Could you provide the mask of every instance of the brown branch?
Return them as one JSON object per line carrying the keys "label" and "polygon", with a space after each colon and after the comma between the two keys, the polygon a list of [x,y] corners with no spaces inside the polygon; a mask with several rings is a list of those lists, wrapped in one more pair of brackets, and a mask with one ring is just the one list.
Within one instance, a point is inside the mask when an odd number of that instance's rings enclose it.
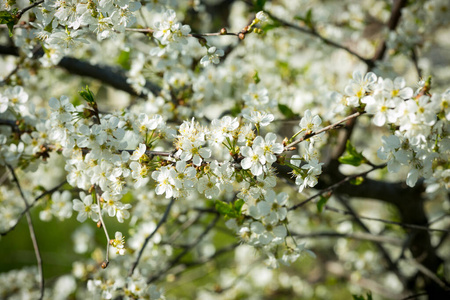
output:
{"label": "brown branch", "polygon": [[21,132],[17,123],[15,120],[0,119],[0,126],[7,126],[11,127],[12,130],[16,133],[20,135],[20,131]]}
{"label": "brown branch", "polygon": [[297,30],[301,32],[312,36],[317,38],[326,44],[331,46],[345,51],[358,59],[363,62],[369,67],[373,67],[373,61],[365,58],[360,55],[354,51],[344,46],[325,37],[320,34],[315,30],[304,27],[294,24],[288,22],[284,20],[279,18],[268,12],[266,12],[270,18],[283,25],[283,26],[292,28]]}
{"label": "brown branch", "polygon": [[[43,267],[42,259],[40,253],[32,221],[31,216],[28,210],[26,212],[26,216],[30,234],[35,254],[37,260],[38,270],[40,281],[39,285],[40,287],[40,295],[39,299],[43,299],[45,290],[44,282]],[[16,184],[22,199],[24,201],[26,209],[29,209],[29,205],[25,197],[19,181],[13,168],[9,164],[7,166],[11,173]]]}
{"label": "brown branch", "polygon": [[439,278],[439,277],[426,267],[422,264],[418,262],[415,260],[409,260],[408,262],[416,266],[417,269],[423,274],[433,281],[442,288],[446,290],[447,290],[448,293],[450,293],[450,289],[447,284],[440,279]]}
{"label": "brown branch", "polygon": [[316,194],[308,198],[300,203],[293,206],[288,209],[290,210],[294,210],[308,203],[317,197],[327,192],[330,192],[334,190],[353,179],[357,178],[358,177],[364,177],[368,175],[372,171],[386,167],[386,164],[381,164],[383,165],[375,166],[371,169],[367,171],[349,176],[346,177],[340,181],[322,190]]}
{"label": "brown branch", "polygon": [[176,239],[187,229],[197,222],[201,217],[203,213],[204,212],[200,212],[193,218],[188,220],[181,225],[176,231],[171,234],[166,243],[169,244],[173,244]]}
{"label": "brown branch", "polygon": [[413,48],[411,50],[411,58],[417,73],[419,79],[422,78],[422,71],[420,67],[419,68],[417,53],[413,46]]}
{"label": "brown branch", "polygon": [[406,297],[401,299],[402,300],[418,299],[419,299],[420,296],[424,296],[429,294],[426,292],[421,292],[423,293],[419,293],[409,296]]}
{"label": "brown branch", "polygon": [[19,10],[19,11],[16,15],[17,22],[19,19],[20,21],[20,19],[23,15],[25,13],[29,10],[45,2],[43,1],[45,0],[40,0],[36,2],[29,6],[24,8],[25,9]]}
{"label": "brown branch", "polygon": [[351,115],[350,115],[339,121],[325,127],[317,131],[313,132],[307,132],[304,136],[297,140],[287,145],[285,148],[286,151],[290,151],[294,149],[289,149],[301,142],[321,133],[329,130],[338,128],[340,124],[349,120],[354,119],[365,113],[366,112],[357,112]]}
{"label": "brown branch", "polygon": [[341,233],[332,231],[326,232],[297,233],[290,230],[290,234],[293,236],[304,239],[305,238],[310,238],[314,239],[319,238],[342,238],[374,242],[379,243],[387,243],[391,245],[400,246],[402,245],[402,241],[397,238],[393,237],[376,235],[369,233],[358,232],[354,233]]}
{"label": "brown branch", "polygon": [[[193,33],[187,34],[187,37],[202,38],[202,37],[215,36],[239,36],[239,33],[231,33],[227,32],[223,33],[219,32],[215,32],[217,33]],[[135,32],[142,33],[152,33],[156,30],[149,28],[126,28],[125,31]]]}
{"label": "brown branch", "polygon": [[49,190],[42,193],[42,194],[35,198],[33,202],[27,206],[26,206],[25,210],[22,211],[17,219],[16,223],[6,231],[0,233],[1,236],[5,236],[6,235],[10,232],[15,229],[15,228],[18,224],[23,216],[24,215],[29,212],[29,211],[40,199],[49,194],[51,194],[56,191],[63,186],[66,182],[66,180],[55,187]]}
{"label": "brown branch", "polygon": [[363,276],[358,279],[352,278],[346,267],[340,262],[334,261],[329,261],[325,263],[326,273],[331,274],[340,278],[344,278],[347,280],[344,282],[351,282],[363,288],[371,291],[382,296],[387,299],[399,299],[403,298],[408,294],[404,292],[398,293],[393,292],[391,289],[387,288],[385,284],[381,284],[374,280]]}
{"label": "brown branch", "polygon": [[171,208],[175,201],[175,198],[172,197],[162,217],[158,223],[156,227],[150,235],[146,237],[144,242],[140,250],[136,259],[132,265],[132,266],[128,274],[129,278],[133,275],[134,271],[136,268],[146,247],[151,238],[155,235],[158,230],[166,221],[170,212]]}
{"label": "brown branch", "polygon": [[401,227],[406,228],[425,231],[432,232],[432,231],[436,232],[440,232],[449,233],[449,231],[444,229],[440,229],[430,228],[429,227],[406,223],[387,220],[376,218],[367,217],[354,214],[352,212],[325,205],[324,208],[326,210],[338,213],[345,215],[349,215],[355,218],[357,218],[365,220],[375,221],[393,225],[397,225]]}
{"label": "brown branch", "polygon": [[[401,16],[401,12],[402,8],[406,5],[408,1],[406,0],[395,0],[394,4],[392,9],[390,18],[387,24],[389,31],[394,31],[396,28],[400,20]],[[374,66],[376,61],[381,60],[382,60],[387,49],[387,40],[385,39],[380,45],[376,52],[374,56],[371,60]]]}
{"label": "brown branch", "polygon": [[[346,142],[350,139],[357,121],[355,118],[347,123],[347,130],[341,132],[338,138],[338,145],[334,150],[331,159],[336,160],[344,153],[345,149]],[[390,31],[395,30],[399,22],[401,15],[401,9],[407,4],[407,0],[397,0],[394,5],[392,9],[390,18],[387,25]],[[369,60],[369,63],[366,63],[368,67],[368,71],[372,70],[375,66],[377,61],[382,60],[384,56],[386,50],[386,46],[387,40],[385,39],[380,46],[376,52],[373,58]]]}
{"label": "brown branch", "polygon": [[100,201],[99,197],[100,198],[96,193],[95,188],[95,186],[92,186],[94,196],[96,198],[99,211],[98,213],[99,215],[100,222],[105,234],[107,242],[106,247],[106,251],[105,260],[101,265],[102,268],[104,269],[108,266],[109,262],[109,251],[111,239],[110,238],[107,230],[106,225],[103,219],[102,214],[102,210]]}
{"label": "brown branch", "polygon": [[[391,257],[385,248],[379,243],[374,242],[375,245],[381,253],[385,260],[388,264],[388,269],[393,272],[402,283],[405,286],[407,286],[407,282],[405,278],[401,273],[398,268],[397,264],[393,261]],[[347,201],[342,198],[343,197],[338,196],[337,198],[339,202],[343,205],[352,216],[355,220],[358,225],[366,232],[370,234],[371,234],[371,232],[369,228],[362,222],[360,217],[350,205]]]}
{"label": "brown branch", "polygon": [[[116,89],[124,91],[131,95],[142,97],[146,95],[137,93],[127,81],[126,73],[123,69],[116,67],[97,65],[93,65],[87,62],[68,56],[64,56],[57,66],[66,70],[72,74],[89,77],[100,81]],[[0,45],[0,55],[8,55],[19,56],[19,48],[12,46],[6,46]],[[147,81],[145,87],[151,91],[155,95],[159,94],[161,90],[159,86],[151,82]],[[44,53],[39,51],[34,58],[37,58]]]}
{"label": "brown branch", "polygon": [[215,225],[218,221],[221,215],[217,214],[216,214],[215,218],[208,225],[205,229],[197,238],[194,242],[193,242],[170,262],[166,268],[155,275],[151,277],[147,280],[147,284],[153,283],[155,281],[159,278],[179,262],[184,256],[188,254],[191,249],[198,245],[209,232]]}

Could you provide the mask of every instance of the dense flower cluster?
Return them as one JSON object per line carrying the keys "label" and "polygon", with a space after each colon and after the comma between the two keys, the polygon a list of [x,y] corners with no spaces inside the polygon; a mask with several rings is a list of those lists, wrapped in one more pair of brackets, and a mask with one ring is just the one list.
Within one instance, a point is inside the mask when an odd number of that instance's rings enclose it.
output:
{"label": "dense flower cluster", "polygon": [[[376,169],[378,161],[386,162],[389,173],[400,173],[410,188],[423,181],[428,197],[448,194],[450,178],[450,90],[435,93],[428,81],[421,81],[418,88],[408,87],[405,78],[384,75],[382,62],[370,73],[355,71],[348,84],[329,64],[314,65],[315,53],[310,55],[302,66],[291,67],[298,51],[309,42],[295,42],[290,33],[274,30],[281,22],[271,22],[264,37],[255,36],[272,17],[260,10],[249,23],[248,12],[241,16],[246,25],[240,26],[236,35],[239,41],[227,44],[191,32],[191,27],[182,23],[182,17],[189,18],[190,8],[208,21],[206,5],[194,0],[184,12],[172,1],[46,1],[32,8],[31,28],[17,26],[14,42],[20,49],[20,64],[32,66],[39,48],[44,50],[39,64],[44,67],[56,66],[64,56],[109,51],[128,72],[126,82],[143,101],[132,99],[128,108],[98,108],[102,103],[87,89],[79,94],[86,101],[81,104],[78,96],[60,96],[55,90],[42,88],[38,97],[33,79],[34,67],[20,69],[0,92],[0,167],[24,170],[24,178],[37,186],[45,167],[61,170],[70,190],[52,191],[37,204],[38,190],[26,191],[24,196],[0,186],[0,231],[4,232],[15,226],[26,206],[21,197],[30,205],[39,205],[39,217],[42,221],[74,219],[83,224],[72,235],[75,253],[92,253],[92,261],[74,263],[72,275],[60,277],[48,295],[57,299],[65,299],[78,288],[76,281],[88,281],[83,293],[107,299],[122,297],[130,299],[164,299],[163,291],[151,283],[180,261],[176,255],[196,249],[192,256],[202,263],[217,254],[210,230],[220,216],[233,236],[240,241],[245,258],[236,258],[238,264],[249,261],[249,251],[258,252],[270,268],[294,264],[304,253],[314,257],[294,231],[309,222],[292,205],[309,198],[319,181],[337,138],[328,132],[337,128],[341,120],[356,112],[371,121],[364,126],[381,134],[364,136],[374,145],[364,153],[362,162]],[[419,24],[425,22],[428,31],[448,22],[443,12],[448,8],[444,0],[426,2],[424,11],[418,12],[421,0],[402,10],[407,21],[388,34],[387,47],[398,52],[407,52],[424,39]],[[34,269],[8,273],[0,276],[0,297],[16,291],[35,298],[36,273]],[[105,230],[112,263],[98,258],[98,248],[94,250],[94,231],[89,225],[95,224]],[[335,249],[338,256],[357,269],[378,257],[372,253],[356,260],[348,245],[339,242]],[[293,16],[319,35],[333,29],[324,27],[317,31],[313,24],[326,16],[326,11],[316,16]],[[159,229],[170,213],[183,228],[171,231]],[[114,236],[109,236],[106,226],[115,221],[131,227],[128,233],[114,230]],[[281,4],[267,2],[266,7],[281,14],[284,9]],[[146,25],[134,29],[139,38],[124,33],[135,23]],[[246,10],[236,3],[232,24],[239,23],[238,12]],[[10,1],[1,1],[0,9],[13,13]],[[24,283],[21,287],[11,285],[19,276]],[[360,66],[350,65],[344,70],[349,74]],[[279,176],[282,168],[288,168],[286,179]],[[97,55],[92,59],[95,63],[104,58]],[[213,220],[204,230],[202,222]],[[31,181],[27,174],[38,174]],[[348,27],[362,26],[356,22]],[[332,90],[343,89],[342,94]]]}
{"label": "dense flower cluster", "polygon": [[377,152],[380,159],[387,160],[389,172],[399,172],[401,164],[410,168],[405,182],[411,187],[415,185],[419,177],[423,177],[429,182],[440,182],[444,187],[449,188],[446,178],[448,177],[447,172],[441,172],[448,169],[449,148],[450,116],[448,106],[450,89],[443,93],[428,93],[429,83],[422,82],[420,87],[414,92],[412,88],[406,87],[405,79],[398,77],[393,80],[378,77],[373,73],[368,73],[363,77],[359,72],[355,72],[352,79],[345,89],[346,95],[343,97],[349,106],[364,108],[367,113],[373,116],[372,122],[377,126],[390,125],[392,135],[382,137],[383,145]]}

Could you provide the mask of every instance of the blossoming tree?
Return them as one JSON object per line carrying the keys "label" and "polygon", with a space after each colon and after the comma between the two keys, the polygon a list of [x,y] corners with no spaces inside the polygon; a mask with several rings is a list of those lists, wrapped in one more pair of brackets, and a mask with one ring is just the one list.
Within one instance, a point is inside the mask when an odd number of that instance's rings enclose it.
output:
{"label": "blossoming tree", "polygon": [[[375,297],[397,299],[427,296],[431,299],[449,298],[449,218],[450,90],[448,86],[448,47],[450,4],[447,0],[391,1],[286,1],[56,0],[23,1],[0,0],[0,150],[0,221],[2,260],[10,260],[0,275],[0,298],[61,299],[237,299],[315,299]],[[27,226],[36,262],[6,250],[7,245],[14,251],[23,250],[21,228]],[[67,255],[69,271],[45,273],[57,260],[50,252]],[[45,225],[50,224],[60,237],[45,242]]]}

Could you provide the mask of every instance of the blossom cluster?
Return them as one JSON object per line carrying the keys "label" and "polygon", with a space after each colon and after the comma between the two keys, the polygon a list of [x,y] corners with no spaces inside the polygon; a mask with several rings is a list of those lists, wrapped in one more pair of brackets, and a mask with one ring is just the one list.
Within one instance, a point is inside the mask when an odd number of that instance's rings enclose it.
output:
{"label": "blossom cluster", "polygon": [[[68,98],[64,96],[59,99],[51,98],[49,104],[51,111],[49,118],[37,121],[35,125],[36,130],[42,126],[43,133],[38,135],[33,132],[22,134],[22,141],[27,153],[33,156],[36,164],[44,153],[38,152],[45,146],[46,152],[57,151],[64,157],[68,183],[72,186],[83,190],[77,199],[72,200],[73,211],[77,213],[77,220],[82,223],[88,219],[98,222],[103,214],[122,222],[130,216],[131,204],[121,202],[122,196],[127,193],[131,185],[136,189],[149,184],[150,177],[154,180],[156,194],[171,198],[184,198],[196,193],[202,194],[208,199],[218,199],[224,194],[238,190],[238,196],[246,203],[243,213],[253,220],[251,224],[239,224],[241,233],[247,229],[256,237],[249,243],[259,247],[264,246],[268,254],[286,241],[286,211],[287,195],[276,196],[273,190],[277,181],[272,165],[285,150],[275,133],[269,132],[263,136],[255,134],[255,130],[270,125],[274,115],[254,111],[241,120],[227,116],[212,120],[210,126],[204,126],[194,120],[182,122],[177,131],[170,128],[160,115],[135,114],[98,114],[88,105],[73,106]],[[48,207],[41,214],[41,219],[48,220],[54,215],[61,219],[70,217],[72,212],[67,210],[70,197],[66,192],[62,195],[55,192]],[[320,123],[318,115],[312,119],[309,110],[298,125],[309,130],[319,128]],[[161,153],[153,149],[160,143],[173,141],[176,151]],[[121,255],[125,253],[122,238],[117,238],[111,243]],[[308,170],[308,178],[314,178],[320,174],[320,169]],[[132,141],[140,141],[135,150],[128,150],[128,144]],[[317,183],[307,179],[309,188]],[[32,136],[42,139],[33,141]],[[88,190],[94,193],[84,193]]]}
{"label": "blossom cluster", "polygon": [[[391,134],[382,138],[382,145],[378,151],[378,157],[387,161],[389,172],[398,172],[401,165],[409,167],[406,182],[411,187],[415,186],[419,177],[424,177],[428,183],[440,183],[441,187],[449,188],[448,183],[448,169],[450,133],[450,112],[449,107],[450,89],[443,93],[429,93],[429,82],[422,81],[420,87],[415,91],[411,88],[406,86],[405,80],[399,76],[393,80],[381,78],[370,72],[363,76],[360,72],[355,71],[351,80],[345,89],[345,96],[339,97],[340,101],[349,106],[364,109],[367,114],[373,115],[372,122],[378,127],[389,125]],[[435,185],[431,188],[435,191],[440,187]]]}
{"label": "blossom cluster", "polygon": [[[175,200],[172,208],[177,223],[188,224],[195,212],[221,214],[227,220],[226,224],[243,244],[267,257],[265,263],[272,268],[293,263],[304,253],[314,255],[290,232],[293,227],[301,222],[288,205],[310,196],[310,189],[317,185],[324,165],[325,147],[332,139],[325,138],[323,127],[355,112],[366,115],[378,131],[387,134],[374,144],[379,159],[386,161],[389,173],[406,170],[406,183],[412,187],[423,177],[428,195],[449,192],[450,90],[440,93],[431,92],[429,82],[422,82],[417,90],[407,87],[405,78],[388,79],[371,72],[365,74],[356,71],[342,93],[326,97],[325,83],[342,84],[332,65],[318,64],[316,53],[307,55],[303,66],[297,65],[298,59],[288,60],[310,43],[275,29],[282,23],[272,22],[266,36],[252,40],[252,35],[239,44],[229,44],[226,53],[210,43],[215,40],[191,33],[191,27],[176,18],[184,14],[168,8],[170,0],[146,1],[146,10],[139,11],[145,2],[119,1],[47,1],[33,8],[32,29],[18,25],[13,40],[26,55],[20,58],[20,70],[12,74],[11,86],[0,91],[0,164],[41,174],[45,163],[56,169],[59,162],[69,185],[77,192],[57,191],[39,201],[41,221],[62,220],[73,217],[83,225],[73,235],[75,253],[92,252],[93,261],[74,264],[73,275],[58,279],[58,286],[49,295],[63,299],[76,289],[76,281],[88,278],[88,291],[107,299],[119,297],[163,299],[162,291],[147,283],[152,274],[162,274],[169,269],[177,242],[184,249],[197,246],[200,262],[215,251],[210,234],[198,246],[190,243],[199,236],[201,227],[188,225],[185,233],[158,230],[156,223],[163,220],[163,209]],[[45,51],[40,61],[43,66],[55,66],[65,54],[91,59],[94,63],[103,59],[112,59],[116,51],[122,51],[120,64],[129,65],[127,83],[145,100],[135,102],[128,108],[110,113],[97,109],[97,103],[76,106],[78,99],[47,97],[48,93],[58,94],[52,88],[38,96],[31,92],[35,84],[27,66],[35,57],[38,42]],[[423,10],[425,14],[417,18],[414,9],[420,10],[424,0],[409,5],[402,12],[407,22],[391,33],[387,45],[394,52],[410,52],[423,39],[422,20],[429,31],[448,22],[445,0],[428,1]],[[108,248],[114,261],[104,273],[92,271],[103,261],[98,259],[98,249],[93,249],[94,239],[91,221],[101,227],[107,222],[128,222],[131,228],[126,236],[118,231],[110,238]],[[0,232],[8,230],[25,208],[19,194],[0,186]],[[1,276],[2,285],[7,287],[17,276],[27,279],[23,287],[10,286],[26,293],[36,279],[35,270]],[[291,168],[292,180],[298,188],[289,195],[278,173],[280,164]],[[370,264],[371,256],[356,261],[354,253],[338,244],[337,251],[340,258],[355,265]],[[129,267],[151,234],[152,237],[133,276],[123,271]],[[148,34],[124,34],[140,17],[147,28],[134,28]],[[268,15],[260,11],[250,24],[250,27],[268,21]],[[310,16],[308,26],[326,15],[325,11]],[[266,3],[275,13],[282,11],[281,3]],[[40,100],[51,110],[34,108],[34,100]],[[189,1],[196,11],[202,12],[200,1]],[[1,9],[11,10],[10,1],[3,1]],[[230,20],[231,26],[239,22],[238,12]],[[220,116],[214,105],[218,102],[224,110]],[[333,100],[320,106],[315,99]],[[113,52],[110,58],[102,57],[105,50]],[[51,79],[40,85],[55,87]],[[301,138],[294,148],[286,145]],[[157,90],[150,83],[153,80],[160,85]],[[327,26],[314,33],[327,33]],[[94,35],[102,44],[91,43]],[[174,243],[173,237],[185,235]],[[209,17],[199,12],[199,19]],[[31,200],[34,192],[25,194]],[[195,224],[201,215],[192,219]]]}

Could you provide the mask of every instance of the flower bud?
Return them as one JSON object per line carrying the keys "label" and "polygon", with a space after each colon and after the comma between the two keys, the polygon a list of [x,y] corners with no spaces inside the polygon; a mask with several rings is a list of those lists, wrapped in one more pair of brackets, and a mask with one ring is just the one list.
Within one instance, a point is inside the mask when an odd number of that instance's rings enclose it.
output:
{"label": "flower bud", "polygon": [[223,35],[227,34],[227,29],[226,28],[222,28],[220,31],[220,34]]}

